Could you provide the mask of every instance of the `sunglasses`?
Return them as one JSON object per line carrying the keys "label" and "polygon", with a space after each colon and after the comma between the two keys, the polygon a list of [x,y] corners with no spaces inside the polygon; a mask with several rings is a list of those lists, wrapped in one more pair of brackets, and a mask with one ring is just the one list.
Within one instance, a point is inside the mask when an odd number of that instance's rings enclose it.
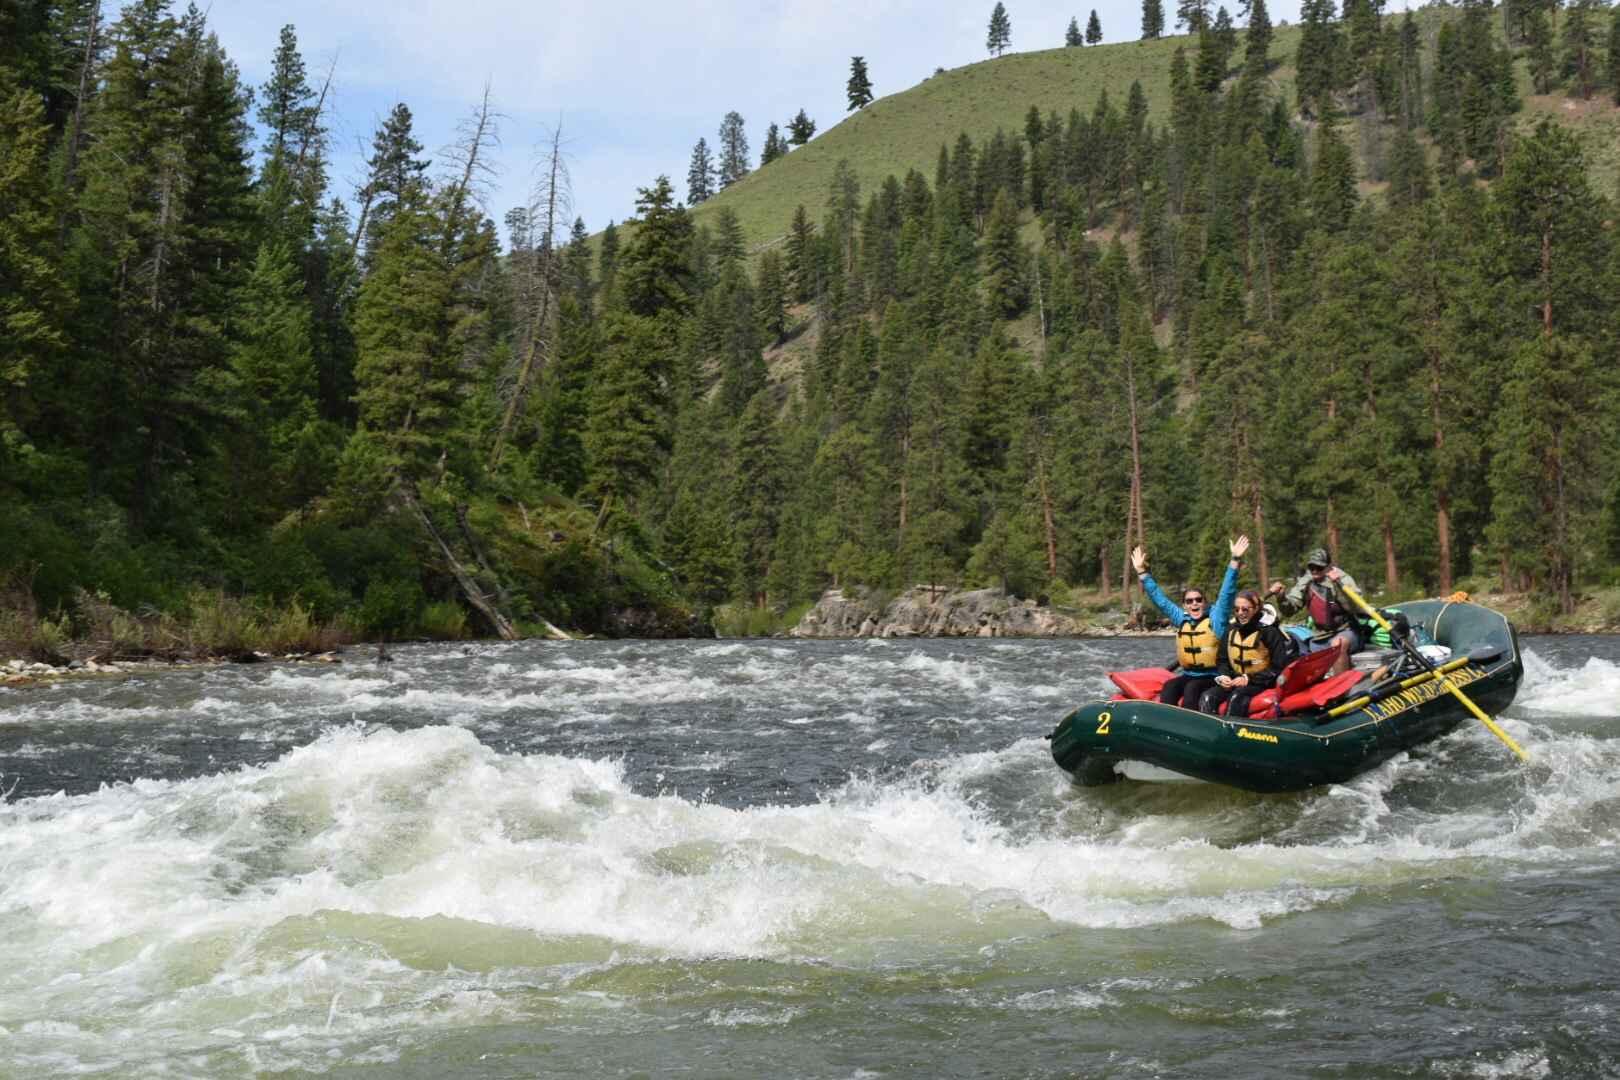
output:
{"label": "sunglasses", "polygon": [[1239,613],[1248,613],[1257,610],[1254,606],[1242,603],[1234,604],[1234,610]]}
{"label": "sunglasses", "polygon": [[1184,597],[1184,604],[1203,604],[1205,601],[1203,596],[1196,596],[1194,597]]}

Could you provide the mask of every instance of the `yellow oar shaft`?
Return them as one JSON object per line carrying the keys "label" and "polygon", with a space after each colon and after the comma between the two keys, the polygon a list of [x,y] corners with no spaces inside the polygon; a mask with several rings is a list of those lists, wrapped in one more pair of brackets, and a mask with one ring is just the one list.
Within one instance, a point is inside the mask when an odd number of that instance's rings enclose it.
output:
{"label": "yellow oar shaft", "polygon": [[[1460,701],[1463,705],[1522,760],[1528,762],[1529,758],[1525,751],[1467,696],[1445,676],[1442,670],[1434,669],[1436,678],[1444,688]],[[1338,585],[1343,592],[1387,632],[1393,633],[1389,623],[1354,590],[1340,581]],[[1404,646],[1415,653],[1416,649],[1408,641]]]}
{"label": "yellow oar shaft", "polygon": [[[1432,680],[1438,677],[1438,672],[1448,672],[1466,666],[1470,661],[1468,657],[1462,657],[1448,662],[1436,669],[1419,673],[1404,680],[1379,696],[1388,696],[1398,692]],[[1373,700],[1372,694],[1362,696],[1338,706],[1328,712],[1328,717],[1336,717],[1359,709]]]}

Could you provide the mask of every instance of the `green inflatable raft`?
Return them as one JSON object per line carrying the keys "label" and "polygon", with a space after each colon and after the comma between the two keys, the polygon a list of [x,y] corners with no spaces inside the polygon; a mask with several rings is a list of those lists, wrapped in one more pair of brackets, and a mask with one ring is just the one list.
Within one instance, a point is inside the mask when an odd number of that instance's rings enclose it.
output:
{"label": "green inflatable raft", "polygon": [[[1466,706],[1408,652],[1389,655],[1389,670],[1321,678],[1321,654],[1296,661],[1284,675],[1269,716],[1237,719],[1124,696],[1079,707],[1064,717],[1050,737],[1054,761],[1083,785],[1096,786],[1120,780],[1126,762],[1144,763],[1188,777],[1257,792],[1288,792],[1344,781],[1473,720]],[[1423,600],[1399,605],[1411,626],[1413,642],[1427,638],[1450,653],[1430,648],[1446,678],[1486,712],[1493,715],[1511,704],[1524,671],[1515,630],[1505,615],[1465,601]],[[1116,683],[1146,697],[1143,687],[1131,687],[1127,672],[1115,674]]]}

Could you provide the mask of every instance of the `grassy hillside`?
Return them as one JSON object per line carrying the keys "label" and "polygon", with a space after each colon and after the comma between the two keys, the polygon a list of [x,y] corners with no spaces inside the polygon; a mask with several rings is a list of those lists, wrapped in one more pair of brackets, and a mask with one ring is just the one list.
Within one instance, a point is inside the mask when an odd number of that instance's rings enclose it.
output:
{"label": "grassy hillside", "polygon": [[[1088,115],[1103,89],[1122,109],[1132,81],[1141,81],[1155,122],[1163,123],[1169,108],[1169,69],[1175,48],[1197,49],[1194,37],[1180,36],[1150,41],[1012,54],[940,73],[909,89],[875,101],[776,162],[753,173],[694,210],[696,221],[705,222],[726,205],[737,213],[751,248],[759,251],[784,237],[796,205],[803,204],[816,222],[822,218],[837,161],[847,158],[860,181],[863,194],[870,194],[889,175],[901,176],[915,167],[932,183],[939,148],[965,132],[978,143],[999,128],[1020,135],[1029,105],[1065,118],[1072,108]],[[1607,91],[1587,103],[1556,94],[1528,98],[1518,123],[1526,129],[1548,114],[1572,129],[1583,142],[1598,190],[1613,195],[1620,172],[1620,111]],[[1291,102],[1299,27],[1278,27],[1271,52],[1278,65],[1271,74],[1272,92]],[[1432,60],[1435,34],[1444,19],[1456,16],[1456,9],[1429,8],[1418,15],[1425,25],[1425,56]],[[1528,95],[1531,81],[1520,60],[1520,91]]]}

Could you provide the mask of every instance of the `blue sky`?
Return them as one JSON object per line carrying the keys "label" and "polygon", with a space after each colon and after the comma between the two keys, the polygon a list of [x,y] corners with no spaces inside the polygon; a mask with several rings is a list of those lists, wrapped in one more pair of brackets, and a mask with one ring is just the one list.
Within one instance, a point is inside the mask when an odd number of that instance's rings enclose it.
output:
{"label": "blue sky", "polygon": [[[560,120],[572,183],[574,211],[592,231],[633,214],[636,189],[667,173],[682,196],[691,148],[700,136],[714,146],[721,119],[730,109],[742,113],[755,162],[770,122],[782,125],[803,106],[824,132],[846,116],[845,84],[852,54],[865,56],[878,97],[913,86],[937,69],[982,61],[992,0],[755,0],[652,4],[613,0],[400,0],[385,6],[297,0],[274,3],[216,0],[208,9],[211,26],[250,84],[264,81],[282,24],[293,23],[313,82],[335,63],[332,115],[335,190],[351,204],[374,129],[395,101],[405,101],[416,118],[417,136],[431,154],[447,144],[488,83],[502,119],[498,178],[489,193],[487,210],[497,220],[527,197],[541,149]],[[1083,27],[1095,0],[1006,0],[1014,52],[1059,46],[1071,16]],[[1107,42],[1134,40],[1140,32],[1140,0],[1106,0],[1096,6]],[[1297,18],[1298,0],[1283,0],[1270,8],[1273,20]],[[1165,0],[1168,19],[1173,22],[1174,0]]]}

